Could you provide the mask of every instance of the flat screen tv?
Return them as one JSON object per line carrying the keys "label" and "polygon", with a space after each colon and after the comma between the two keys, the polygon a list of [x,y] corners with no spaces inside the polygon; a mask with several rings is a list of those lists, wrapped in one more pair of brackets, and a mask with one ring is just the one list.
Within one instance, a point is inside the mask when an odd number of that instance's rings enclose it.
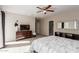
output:
{"label": "flat screen tv", "polygon": [[30,25],[20,25],[20,29],[21,31],[24,30],[30,30]]}

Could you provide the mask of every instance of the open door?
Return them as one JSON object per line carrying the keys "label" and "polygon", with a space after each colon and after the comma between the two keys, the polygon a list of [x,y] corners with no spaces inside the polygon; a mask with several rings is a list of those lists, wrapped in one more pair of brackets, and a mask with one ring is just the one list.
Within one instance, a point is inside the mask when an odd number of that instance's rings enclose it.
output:
{"label": "open door", "polygon": [[41,20],[37,19],[35,21],[35,30],[36,34],[40,34],[40,21]]}
{"label": "open door", "polygon": [[53,21],[49,21],[49,35],[53,35],[53,30],[54,22]]}

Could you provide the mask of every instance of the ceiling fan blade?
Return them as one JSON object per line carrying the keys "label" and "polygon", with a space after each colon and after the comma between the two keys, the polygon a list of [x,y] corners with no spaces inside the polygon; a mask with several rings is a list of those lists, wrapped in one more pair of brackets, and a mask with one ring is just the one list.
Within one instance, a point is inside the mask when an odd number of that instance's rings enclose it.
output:
{"label": "ceiling fan blade", "polygon": [[53,10],[47,10],[45,11],[54,12],[54,10]]}
{"label": "ceiling fan blade", "polygon": [[37,8],[42,10],[43,9],[39,7],[35,7]]}
{"label": "ceiling fan blade", "polygon": [[45,10],[51,7],[51,5],[49,5],[43,10]]}
{"label": "ceiling fan blade", "polygon": [[37,13],[43,12],[41,11],[37,11]]}

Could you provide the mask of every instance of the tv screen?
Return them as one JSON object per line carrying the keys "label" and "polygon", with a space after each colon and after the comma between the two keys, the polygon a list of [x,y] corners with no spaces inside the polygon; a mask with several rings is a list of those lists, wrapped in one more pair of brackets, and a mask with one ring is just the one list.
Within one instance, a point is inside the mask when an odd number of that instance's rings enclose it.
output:
{"label": "tv screen", "polygon": [[30,30],[30,25],[20,25],[20,30]]}

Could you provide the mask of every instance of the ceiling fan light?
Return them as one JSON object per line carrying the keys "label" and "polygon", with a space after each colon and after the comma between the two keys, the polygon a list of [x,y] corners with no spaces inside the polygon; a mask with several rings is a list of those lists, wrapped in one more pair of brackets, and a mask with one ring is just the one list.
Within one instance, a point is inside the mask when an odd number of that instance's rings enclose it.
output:
{"label": "ceiling fan light", "polygon": [[45,13],[46,13],[46,11],[42,11]]}
{"label": "ceiling fan light", "polygon": [[46,11],[43,11],[44,14],[46,14]]}

